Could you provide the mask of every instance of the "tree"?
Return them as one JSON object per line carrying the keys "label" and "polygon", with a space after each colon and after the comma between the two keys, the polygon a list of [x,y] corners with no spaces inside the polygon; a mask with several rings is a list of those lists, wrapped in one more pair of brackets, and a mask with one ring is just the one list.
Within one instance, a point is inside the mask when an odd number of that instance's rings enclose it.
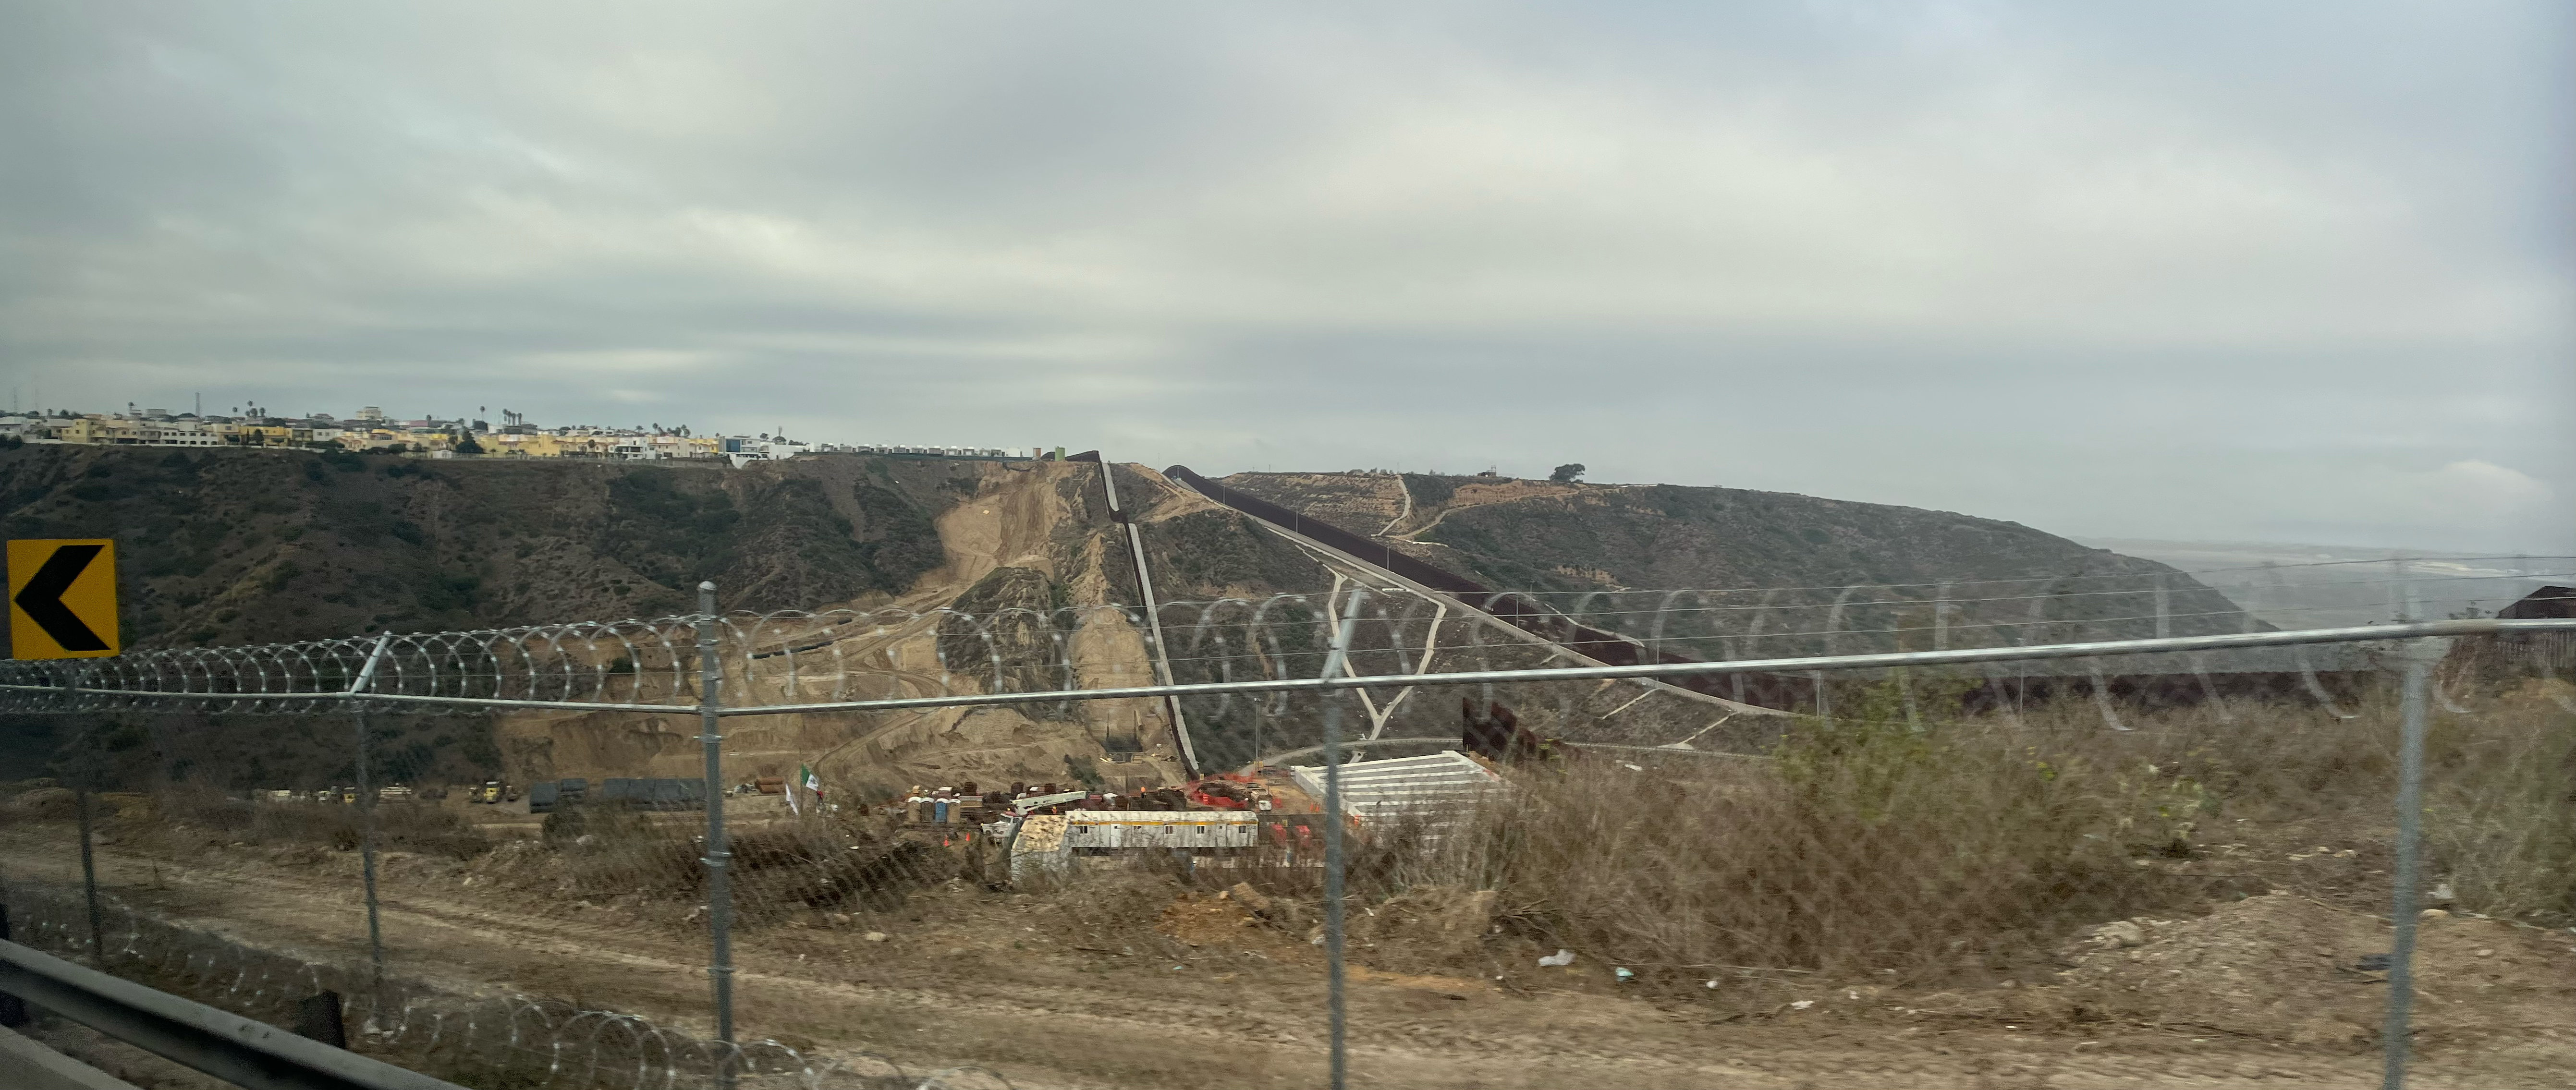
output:
{"label": "tree", "polygon": [[1570,463],[1557,466],[1552,473],[1549,479],[1553,482],[1568,483],[1577,481],[1586,471],[1587,467],[1580,463]]}
{"label": "tree", "polygon": [[457,437],[452,446],[454,452],[461,455],[480,455],[486,452],[475,440],[471,434],[464,434]]}

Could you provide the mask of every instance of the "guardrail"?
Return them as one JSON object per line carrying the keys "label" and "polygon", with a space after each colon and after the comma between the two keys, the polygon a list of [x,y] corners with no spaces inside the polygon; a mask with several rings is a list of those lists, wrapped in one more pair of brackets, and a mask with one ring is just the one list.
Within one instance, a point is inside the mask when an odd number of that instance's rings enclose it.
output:
{"label": "guardrail", "polygon": [[253,1090],[463,1090],[454,1084],[378,1061],[266,1024],[102,973],[10,941],[0,940],[0,992],[191,1068]]}

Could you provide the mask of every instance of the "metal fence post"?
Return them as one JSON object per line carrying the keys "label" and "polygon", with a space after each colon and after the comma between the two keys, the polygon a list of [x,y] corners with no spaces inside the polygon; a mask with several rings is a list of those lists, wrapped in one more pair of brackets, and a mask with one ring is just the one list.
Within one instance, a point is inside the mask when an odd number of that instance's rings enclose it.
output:
{"label": "metal fence post", "polygon": [[103,964],[103,928],[93,848],[92,794],[85,784],[76,791],[76,808],[80,859],[82,867],[90,947],[94,964]]}
{"label": "metal fence post", "polygon": [[325,989],[298,1002],[294,1030],[299,1035],[336,1048],[347,1048],[345,1015],[342,998],[337,992]]}
{"label": "metal fence post", "polygon": [[2393,932],[2383,1036],[2384,1060],[2383,1090],[2403,1090],[2410,1043],[2413,990],[2412,959],[2417,938],[2424,757],[2429,678],[2432,666],[2448,645],[2446,639],[2405,640],[2398,652],[2404,664],[2401,710],[2400,766],[2396,800],[2398,820],[2392,882],[2392,916]]}
{"label": "metal fence post", "polygon": [[[707,870],[712,953],[710,972],[718,1039],[730,1046],[734,1038],[730,944],[731,902],[728,871],[729,857],[724,820],[724,789],[720,748],[722,737],[719,713],[722,670],[718,650],[715,584],[709,580],[699,584],[701,616],[697,634],[705,787],[706,824],[704,864]],[[717,1084],[730,1087],[734,1079],[734,1053],[728,1048],[717,1066]]]}
{"label": "metal fence post", "polygon": [[[370,726],[363,702],[351,702],[355,728],[356,781],[360,814],[360,843],[363,889],[371,967],[370,1022],[381,1005],[385,978],[385,959],[381,931],[377,865],[376,791],[370,773],[371,755]],[[390,633],[380,636],[349,692],[360,693],[369,689],[390,639]]]}
{"label": "metal fence post", "polygon": [[[1325,764],[1325,934],[1328,959],[1329,1083],[1332,1090],[1345,1090],[1347,1083],[1346,1027],[1346,939],[1344,814],[1340,796],[1341,710],[1333,690],[1323,690],[1323,757]],[[1343,673],[1366,588],[1354,587],[1320,677],[1333,678]]]}
{"label": "metal fence post", "polygon": [[355,710],[358,805],[360,812],[360,846],[364,905],[370,954],[372,997],[381,997],[385,974],[384,954],[381,933],[377,875],[376,793],[367,770],[371,755],[368,739],[369,725],[365,710]]}

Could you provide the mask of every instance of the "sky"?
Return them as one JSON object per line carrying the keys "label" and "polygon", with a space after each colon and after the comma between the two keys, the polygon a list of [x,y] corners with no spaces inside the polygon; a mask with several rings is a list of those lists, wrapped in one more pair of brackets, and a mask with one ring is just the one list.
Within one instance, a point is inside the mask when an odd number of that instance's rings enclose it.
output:
{"label": "sky", "polygon": [[1728,485],[1962,511],[2077,536],[2326,543],[2466,552],[2576,552],[2576,6],[2560,2],[1484,4],[228,3],[0,0],[0,391],[16,406],[356,412],[667,425],[828,441],[1087,448],[1159,468],[1545,472],[1578,461],[1595,481]]}

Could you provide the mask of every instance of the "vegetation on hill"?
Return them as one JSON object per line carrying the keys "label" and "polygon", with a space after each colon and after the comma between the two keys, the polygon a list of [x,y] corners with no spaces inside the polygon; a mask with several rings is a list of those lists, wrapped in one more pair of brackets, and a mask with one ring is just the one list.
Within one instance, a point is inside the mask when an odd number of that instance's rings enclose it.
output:
{"label": "vegetation on hill", "polygon": [[[1056,634],[1036,617],[1063,605],[1138,601],[1124,537],[1115,533],[1097,471],[1080,465],[1036,469],[981,461],[855,456],[805,458],[746,467],[570,461],[437,460],[335,453],[45,445],[0,452],[0,515],[11,538],[104,537],[118,541],[123,642],[137,650],[357,637],[377,631],[455,630],[692,613],[700,580],[717,582],[720,608],[762,610],[880,605],[900,597],[916,609],[949,605],[980,617],[1008,614],[990,648],[979,635],[944,631],[943,648],[979,664],[1001,655],[1008,685],[1055,688]],[[81,729],[98,728],[86,749],[111,755],[115,778],[191,777],[229,788],[333,783],[353,770],[330,748],[348,741],[348,724],[323,719],[103,717],[96,723],[0,716],[0,768],[35,776]],[[1167,600],[1322,588],[1316,567],[1292,546],[1149,475],[1122,469],[1122,497],[1134,512],[1155,514],[1144,535]],[[403,758],[400,777],[443,773],[470,780],[498,770],[488,722],[402,726],[384,752],[430,742],[441,758]],[[939,522],[973,499],[998,509],[1007,496],[1017,512],[994,540],[943,541]],[[153,738],[172,730],[189,734],[195,769],[169,768]]]}
{"label": "vegetation on hill", "polygon": [[0,453],[0,516],[12,538],[109,537],[119,542],[124,635],[131,646],[207,645],[350,636],[381,630],[464,628],[661,614],[694,609],[696,583],[714,579],[726,608],[814,607],[903,592],[945,558],[931,520],[977,488],[977,465],[920,460],[820,459],[729,470],[701,467],[570,462],[428,461],[390,456],[37,445]]}

